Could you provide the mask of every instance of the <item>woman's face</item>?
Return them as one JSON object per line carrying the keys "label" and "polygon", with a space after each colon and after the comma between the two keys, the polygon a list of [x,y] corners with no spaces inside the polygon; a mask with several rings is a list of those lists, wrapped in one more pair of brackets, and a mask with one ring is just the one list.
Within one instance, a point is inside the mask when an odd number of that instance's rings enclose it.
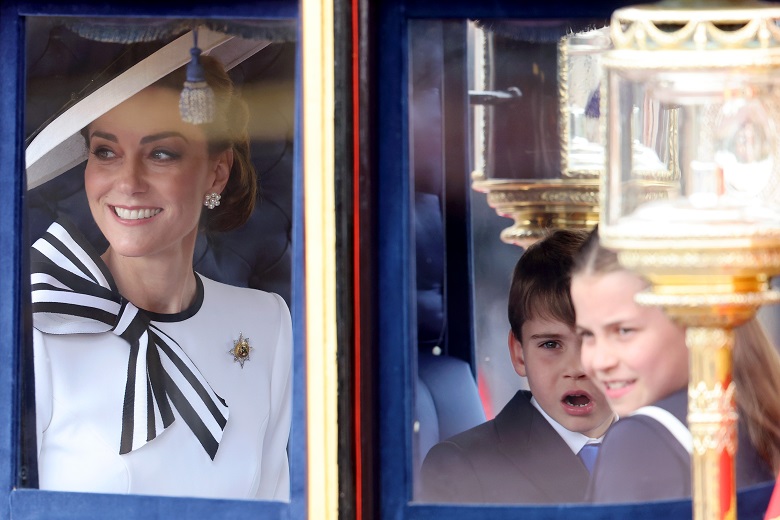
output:
{"label": "woman's face", "polygon": [[226,183],[230,168],[228,152],[209,158],[206,136],[201,128],[181,121],[178,110],[178,93],[170,89],[151,87],[142,91],[94,121],[88,128],[89,156],[85,173],[85,187],[92,215],[111,246],[113,252],[126,257],[152,257],[160,255],[192,255],[205,194],[213,192],[220,193]]}
{"label": "woman's face", "polygon": [[603,274],[577,274],[572,278],[571,292],[576,314],[577,329],[582,338],[582,362],[585,370],[601,389],[613,410],[620,416],[628,414],[643,406],[651,404],[687,386],[688,378],[688,352],[685,341],[685,329],[670,320],[660,308],[640,305],[634,301],[634,295],[646,287],[645,281],[629,271],[622,270]]}

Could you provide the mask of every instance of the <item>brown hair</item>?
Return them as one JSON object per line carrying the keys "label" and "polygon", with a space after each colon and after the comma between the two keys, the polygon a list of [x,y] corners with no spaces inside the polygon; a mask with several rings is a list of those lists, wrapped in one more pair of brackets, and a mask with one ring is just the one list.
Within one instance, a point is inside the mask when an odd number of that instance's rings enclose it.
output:
{"label": "brown hair", "polygon": [[737,389],[736,399],[745,421],[749,438],[759,454],[770,464],[776,474],[780,469],[780,356],[766,334],[758,319],[754,318],[743,325],[735,329],[735,345],[733,351],[733,376]]}
{"label": "brown hair", "polygon": [[598,232],[598,225],[589,234],[587,238],[575,256],[572,275],[581,273],[588,274],[605,274],[626,269],[619,263],[617,254],[613,251],[602,246],[601,245]]}
{"label": "brown hair", "polygon": [[[209,153],[213,155],[232,148],[234,157],[229,179],[222,193],[221,204],[213,210],[203,211],[202,222],[205,231],[227,231],[243,225],[249,218],[253,210],[257,197],[257,179],[250,157],[248,129],[249,112],[245,102],[235,91],[233,82],[217,59],[209,56],[201,56],[200,59],[205,73],[206,81],[213,91],[216,99],[216,114],[214,122],[202,125],[209,142]],[[186,78],[186,69],[182,67],[153,85],[181,90]]]}
{"label": "brown hair", "polygon": [[[251,161],[248,130],[249,112],[247,105],[235,90],[233,82],[218,59],[208,56],[200,56],[207,83],[214,93],[216,103],[215,120],[201,126],[207,137],[209,154],[213,156],[231,148],[233,152],[233,163],[227,183],[221,194],[222,198],[218,207],[201,213],[201,228],[207,232],[229,231],[243,225],[249,218],[254,208],[258,194],[257,177]],[[166,88],[181,92],[186,76],[186,66],[178,69],[157,81],[152,86]],[[89,140],[86,127],[81,132],[89,146]]]}
{"label": "brown hair", "polygon": [[525,321],[538,317],[545,317],[559,320],[573,327],[575,322],[574,310],[570,295],[570,273],[576,253],[587,237],[587,231],[555,230],[539,241],[528,247],[517,262],[514,269],[508,299],[508,316],[512,332],[519,341],[522,337],[522,327]]}
{"label": "brown hair", "polygon": [[[733,377],[736,387],[736,401],[752,444],[761,457],[769,464],[776,474],[780,469],[780,388],[780,356],[768,338],[759,321],[754,318],[735,329],[735,343],[733,351]],[[616,253],[601,246],[597,228],[588,238],[577,255],[572,275],[583,274],[605,274],[626,269],[619,264]]]}

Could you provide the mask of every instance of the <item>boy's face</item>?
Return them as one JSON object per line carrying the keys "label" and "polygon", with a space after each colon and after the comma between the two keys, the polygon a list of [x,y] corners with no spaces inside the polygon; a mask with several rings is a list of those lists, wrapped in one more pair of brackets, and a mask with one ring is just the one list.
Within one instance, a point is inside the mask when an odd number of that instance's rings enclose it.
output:
{"label": "boy's face", "polygon": [[578,432],[592,438],[601,437],[612,422],[614,415],[603,395],[585,373],[580,360],[581,341],[573,328],[557,320],[542,318],[532,318],[522,325],[522,337],[519,342],[510,330],[509,337],[509,349],[516,372],[527,378],[532,394],[547,414],[568,430]]}

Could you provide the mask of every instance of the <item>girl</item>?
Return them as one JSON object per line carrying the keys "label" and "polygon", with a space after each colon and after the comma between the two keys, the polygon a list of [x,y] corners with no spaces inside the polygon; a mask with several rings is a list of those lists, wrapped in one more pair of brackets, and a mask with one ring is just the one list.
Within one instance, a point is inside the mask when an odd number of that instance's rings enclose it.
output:
{"label": "girl", "polygon": [[[688,357],[684,328],[674,322],[658,307],[638,305],[634,296],[649,285],[644,278],[620,266],[616,254],[600,245],[598,232],[594,231],[579,253],[573,273],[571,291],[576,313],[577,328],[583,338],[582,359],[585,370],[605,394],[611,406],[620,418],[605,436],[588,492],[590,500],[596,502],[631,502],[691,497],[691,459],[689,450],[692,440],[686,424],[687,409]],[[734,354],[734,377],[737,387],[737,400],[740,411],[739,446],[736,464],[738,488],[772,479],[780,451],[780,438],[777,427],[768,423],[763,414],[767,413],[776,424],[780,414],[776,408],[780,389],[776,375],[765,372],[756,373],[755,367],[777,369],[779,357],[755,319],[738,329]],[[654,415],[630,414],[647,405],[656,406]]]}

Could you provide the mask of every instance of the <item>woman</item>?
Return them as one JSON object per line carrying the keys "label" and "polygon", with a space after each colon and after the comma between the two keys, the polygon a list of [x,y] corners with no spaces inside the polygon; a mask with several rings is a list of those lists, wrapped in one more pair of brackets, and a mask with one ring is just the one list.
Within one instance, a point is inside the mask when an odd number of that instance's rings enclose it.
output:
{"label": "woman", "polygon": [[[631,502],[691,497],[691,436],[686,424],[689,365],[684,328],[674,322],[658,307],[638,305],[634,296],[649,285],[645,279],[619,265],[616,254],[599,245],[598,231],[594,231],[580,252],[573,272],[571,289],[578,329],[582,337],[582,359],[585,370],[604,392],[610,405],[620,418],[606,434],[596,465],[588,494],[593,502]],[[766,428],[759,414],[766,413],[775,421],[779,416],[777,398],[780,394],[779,379],[772,379],[779,357],[754,319],[737,330],[734,364],[734,376],[741,419],[736,467],[737,485],[741,487],[771,480],[779,462],[780,436],[776,427]]]}
{"label": "woman", "polygon": [[178,97],[185,80],[183,68],[162,79],[96,118],[82,131],[89,153],[85,174],[85,189],[92,215],[110,247],[99,256],[75,228],[65,221],[55,223],[32,247],[32,273],[39,477],[41,489],[95,492],[286,500],[289,496],[289,475],[286,451],[291,416],[291,327],[288,307],[278,295],[220,284],[194,272],[192,266],[197,232],[227,231],[245,223],[252,211],[256,197],[256,177],[249,159],[246,106],[233,91],[232,83],[216,59],[200,58],[217,104],[213,121],[199,126],[181,121]]}

